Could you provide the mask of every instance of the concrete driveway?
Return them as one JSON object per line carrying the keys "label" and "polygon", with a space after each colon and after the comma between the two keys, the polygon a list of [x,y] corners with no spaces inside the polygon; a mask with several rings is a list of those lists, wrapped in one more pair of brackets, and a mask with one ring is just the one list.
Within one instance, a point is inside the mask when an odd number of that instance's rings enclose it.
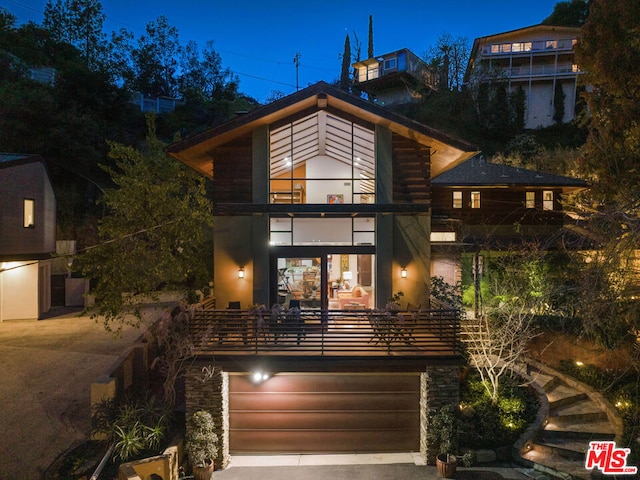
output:
{"label": "concrete driveway", "polygon": [[[105,373],[115,361],[141,334],[140,330],[126,326],[119,337],[105,331],[102,325],[87,317],[79,317],[77,313],[62,312],[60,316],[38,321],[7,321],[0,323],[0,436],[0,479],[39,480],[44,471],[60,453],[86,438],[90,428],[90,384]],[[150,313],[146,318],[151,319],[156,313]]]}

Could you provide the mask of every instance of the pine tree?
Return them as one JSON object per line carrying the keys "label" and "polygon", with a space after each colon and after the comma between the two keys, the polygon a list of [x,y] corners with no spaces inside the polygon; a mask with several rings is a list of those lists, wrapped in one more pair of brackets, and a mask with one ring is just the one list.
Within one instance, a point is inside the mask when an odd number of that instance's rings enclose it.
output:
{"label": "pine tree", "polygon": [[343,90],[349,91],[350,87],[350,73],[351,53],[350,38],[347,33],[345,40],[344,47],[344,51],[342,57],[342,66],[339,84],[339,88]]}
{"label": "pine tree", "polygon": [[368,58],[373,58],[374,54],[373,37],[373,24],[372,15],[370,15],[369,18],[368,42]]}

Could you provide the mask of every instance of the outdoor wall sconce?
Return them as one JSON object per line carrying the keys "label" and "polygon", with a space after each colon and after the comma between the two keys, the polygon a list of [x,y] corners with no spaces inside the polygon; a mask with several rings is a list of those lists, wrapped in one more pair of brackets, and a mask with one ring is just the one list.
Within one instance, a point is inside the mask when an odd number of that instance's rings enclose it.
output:
{"label": "outdoor wall sconce", "polygon": [[261,371],[255,371],[252,375],[252,379],[253,383],[257,385],[269,379],[269,374]]}
{"label": "outdoor wall sconce", "polygon": [[245,275],[244,266],[240,266],[238,270],[238,278],[241,279],[245,278]]}
{"label": "outdoor wall sconce", "polygon": [[406,267],[401,267],[401,278],[407,278],[407,272]]}

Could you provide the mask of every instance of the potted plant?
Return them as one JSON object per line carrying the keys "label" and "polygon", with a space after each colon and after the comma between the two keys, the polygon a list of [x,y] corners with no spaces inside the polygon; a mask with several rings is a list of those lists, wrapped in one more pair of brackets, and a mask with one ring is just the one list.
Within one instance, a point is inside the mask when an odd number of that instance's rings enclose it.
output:
{"label": "potted plant", "polygon": [[194,480],[211,480],[214,469],[214,461],[218,455],[218,436],[215,432],[215,426],[211,413],[201,410],[194,413],[189,419],[187,427],[185,449],[193,470]]}
{"label": "potted plant", "polygon": [[454,478],[458,462],[458,458],[454,453],[457,447],[458,423],[456,407],[452,405],[447,405],[434,412],[429,415],[428,436],[429,446],[434,447],[437,452],[436,459],[436,465],[438,469],[439,476],[443,478]]}

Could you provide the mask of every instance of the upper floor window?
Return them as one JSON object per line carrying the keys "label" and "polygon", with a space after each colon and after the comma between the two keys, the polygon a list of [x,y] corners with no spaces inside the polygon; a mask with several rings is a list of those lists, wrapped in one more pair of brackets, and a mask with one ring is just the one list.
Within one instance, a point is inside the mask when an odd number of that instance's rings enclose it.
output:
{"label": "upper floor window", "polygon": [[535,208],[535,192],[533,191],[529,191],[525,192],[526,197],[525,200],[525,206],[527,209],[531,209]]}
{"label": "upper floor window", "polygon": [[461,209],[463,205],[462,192],[463,191],[454,191],[453,194],[453,208],[456,209]]}
{"label": "upper floor window", "polygon": [[478,191],[472,191],[471,194],[471,208],[474,209],[479,209],[480,207],[480,192]]}
{"label": "upper floor window", "polygon": [[388,70],[395,69],[397,66],[397,60],[394,56],[394,58],[391,58],[384,60],[384,62],[383,66],[384,70]]}
{"label": "upper floor window", "polygon": [[24,203],[23,228],[33,228],[35,224],[34,220],[35,212],[35,201],[32,199],[24,199]]}
{"label": "upper floor window", "polygon": [[554,198],[553,191],[546,190],[544,191],[543,192],[543,209],[546,210],[554,210]]}
{"label": "upper floor window", "polygon": [[375,169],[374,132],[370,129],[323,111],[321,111],[272,129],[270,133],[270,171],[269,175],[270,203],[305,204],[352,203],[375,203]]}

